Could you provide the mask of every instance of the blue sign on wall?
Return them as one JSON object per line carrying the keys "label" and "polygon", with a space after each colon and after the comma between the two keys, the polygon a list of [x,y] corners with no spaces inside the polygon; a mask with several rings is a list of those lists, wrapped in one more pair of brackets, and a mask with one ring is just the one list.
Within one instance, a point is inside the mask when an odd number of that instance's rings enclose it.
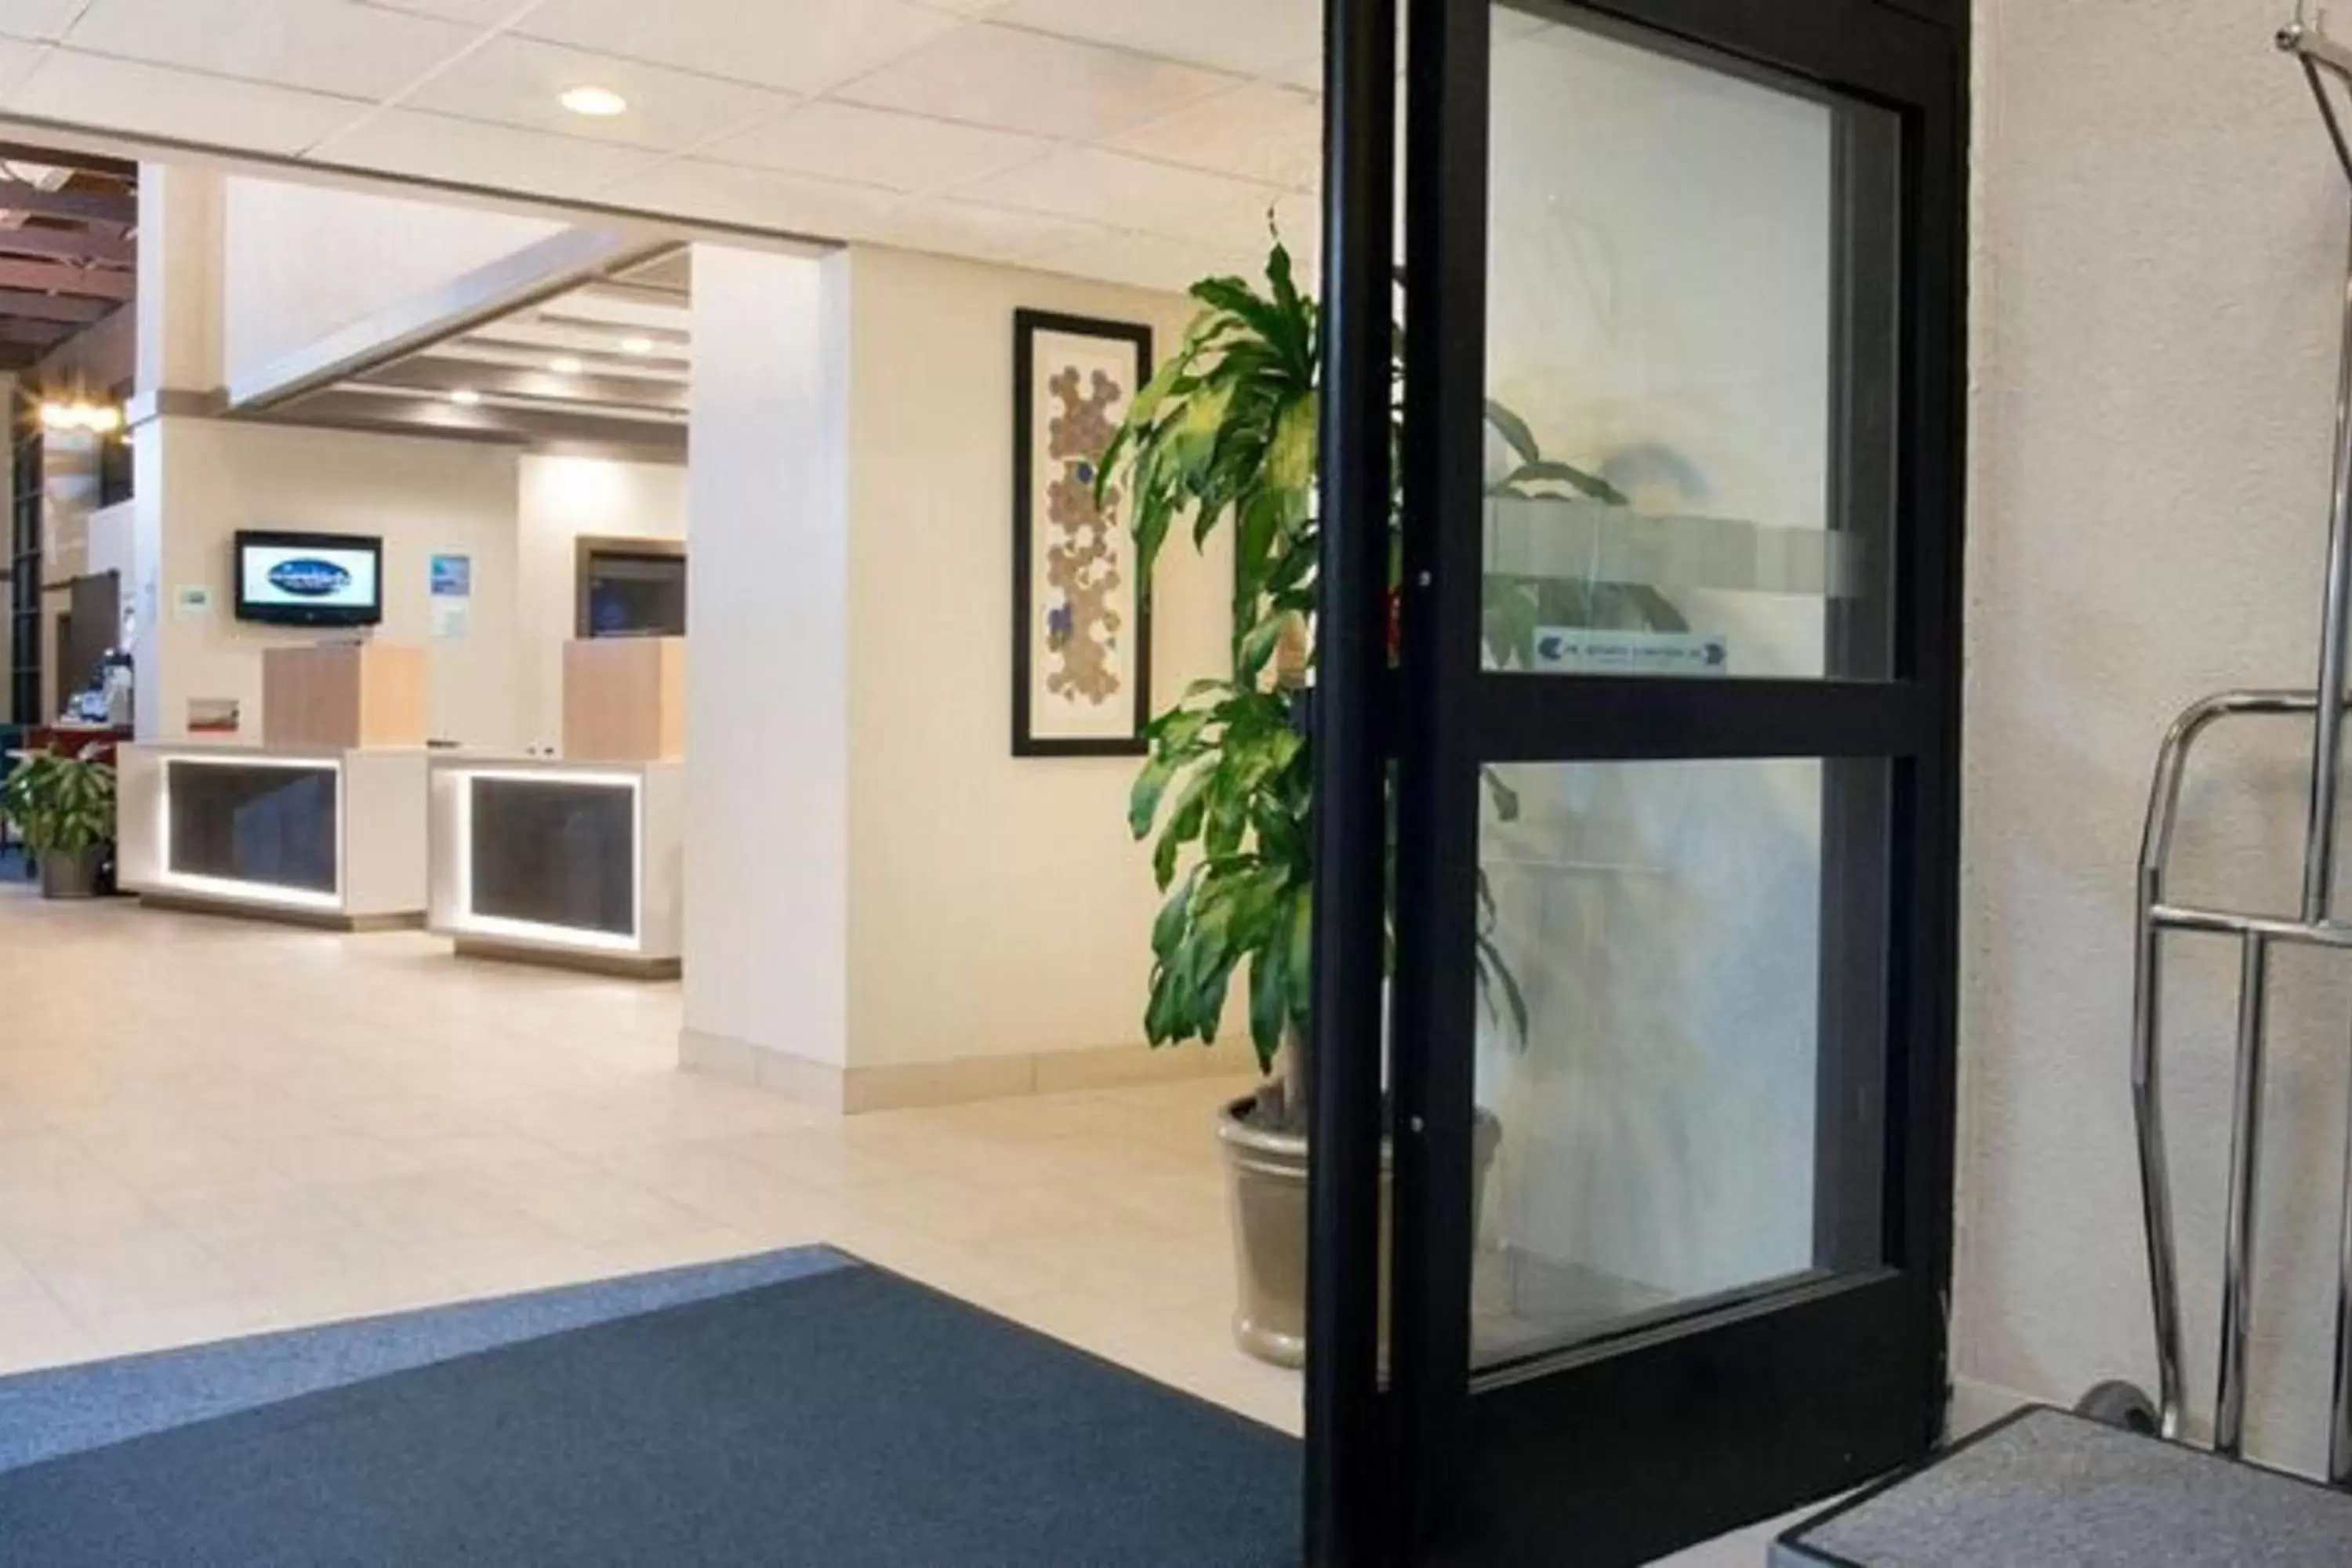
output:
{"label": "blue sign on wall", "polygon": [[463,554],[436,554],[430,557],[430,594],[437,597],[470,597],[470,556]]}

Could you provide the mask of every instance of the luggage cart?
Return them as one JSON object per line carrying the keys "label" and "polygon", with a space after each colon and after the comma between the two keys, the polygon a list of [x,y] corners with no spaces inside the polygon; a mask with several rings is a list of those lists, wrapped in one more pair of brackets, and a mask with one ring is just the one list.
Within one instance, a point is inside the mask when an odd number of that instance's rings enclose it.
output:
{"label": "luggage cart", "polygon": [[[2270,954],[2279,942],[2352,949],[2352,922],[2336,917],[2332,905],[2348,660],[2352,660],[2352,253],[2347,253],[2331,506],[2315,685],[2312,690],[2231,689],[2190,704],[2172,724],[2158,751],[2138,859],[2131,1081],[2159,1382],[2155,1400],[2128,1382],[2106,1382],[2087,1392],[2075,1409],[2095,1419],[2180,1442],[2184,1406],[2179,1277],[2162,1101],[2161,983],[2167,939],[2181,933],[2235,938],[2239,951],[2236,1034],[2213,1449],[2231,1458],[2242,1452]],[[2264,914],[2177,902],[2167,895],[2179,796],[2194,746],[2215,724],[2250,717],[2306,717],[2313,725],[2299,905],[2292,914]],[[2352,1485],[2352,1130],[2347,1131],[2326,1479],[2338,1488]],[[2300,8],[2275,41],[2301,67],[2347,181],[2352,181],[2352,149],[2326,79],[2352,91],[2352,50],[2328,37]]]}

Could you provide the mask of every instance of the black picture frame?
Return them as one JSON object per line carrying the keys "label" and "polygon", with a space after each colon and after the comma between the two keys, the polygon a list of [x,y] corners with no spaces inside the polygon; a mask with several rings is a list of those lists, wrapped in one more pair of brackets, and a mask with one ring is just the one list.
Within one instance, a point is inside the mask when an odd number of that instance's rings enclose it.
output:
{"label": "black picture frame", "polygon": [[1134,355],[1134,380],[1126,395],[1129,404],[1148,381],[1153,367],[1153,335],[1150,326],[1019,308],[1014,311],[1013,401],[1012,755],[1021,758],[1146,755],[1145,731],[1150,717],[1151,611],[1150,589],[1139,580],[1135,585],[1132,638],[1133,704],[1128,734],[1115,737],[1052,736],[1036,734],[1031,698],[1038,605],[1032,562],[1034,546],[1034,444],[1040,437],[1034,415],[1036,386],[1035,341],[1042,332],[1093,338],[1130,345]]}

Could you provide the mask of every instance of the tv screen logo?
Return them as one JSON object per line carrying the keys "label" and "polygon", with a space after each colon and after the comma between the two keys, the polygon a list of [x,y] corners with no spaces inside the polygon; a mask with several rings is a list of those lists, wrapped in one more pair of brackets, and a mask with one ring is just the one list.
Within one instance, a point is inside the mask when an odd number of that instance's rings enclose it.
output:
{"label": "tv screen logo", "polygon": [[269,568],[267,574],[268,582],[283,593],[307,598],[324,598],[341,593],[351,586],[352,579],[350,571],[331,562],[314,558],[296,558],[279,562]]}

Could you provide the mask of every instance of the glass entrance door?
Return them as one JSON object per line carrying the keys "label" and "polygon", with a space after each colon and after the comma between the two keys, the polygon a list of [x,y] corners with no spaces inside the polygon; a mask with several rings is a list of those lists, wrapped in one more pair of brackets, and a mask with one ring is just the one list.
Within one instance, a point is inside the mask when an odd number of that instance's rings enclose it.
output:
{"label": "glass entrance door", "polygon": [[1916,9],[1852,0],[1763,6],[1717,0],[1414,2],[1407,6],[1401,456],[1402,584],[1391,740],[1396,783],[1391,1340],[1373,1399],[1391,1436],[1393,1535],[1430,1561],[1634,1563],[1856,1483],[1924,1452],[1941,1421],[1948,1214],[1957,692],[1956,431],[1958,36]]}

